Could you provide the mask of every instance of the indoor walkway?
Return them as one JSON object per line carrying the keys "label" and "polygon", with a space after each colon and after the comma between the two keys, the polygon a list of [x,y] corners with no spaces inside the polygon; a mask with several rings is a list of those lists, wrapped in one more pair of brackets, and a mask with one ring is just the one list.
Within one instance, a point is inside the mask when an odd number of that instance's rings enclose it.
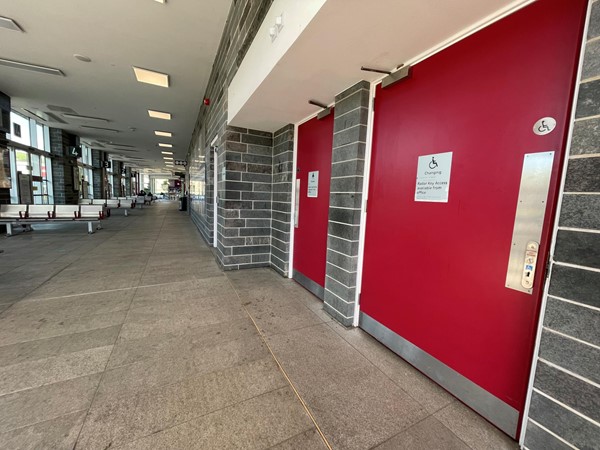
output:
{"label": "indoor walkway", "polygon": [[215,448],[340,449],[493,449],[516,448],[516,444],[359,329],[345,330],[321,310],[321,302],[295,283],[265,269],[223,273],[187,215],[178,211],[176,202],[160,202],[124,217],[117,210],[98,233],[87,235],[85,223],[51,227],[0,239],[0,342],[0,449],[174,449]]}

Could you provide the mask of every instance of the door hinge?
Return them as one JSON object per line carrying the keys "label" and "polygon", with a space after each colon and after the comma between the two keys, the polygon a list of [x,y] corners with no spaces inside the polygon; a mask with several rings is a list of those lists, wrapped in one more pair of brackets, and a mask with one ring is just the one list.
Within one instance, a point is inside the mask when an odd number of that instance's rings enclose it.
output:
{"label": "door hinge", "polygon": [[373,97],[372,100],[372,108],[373,112],[375,108],[375,99],[377,98]]}
{"label": "door hinge", "polygon": [[365,215],[367,212],[368,200],[369,199],[365,200],[365,206],[364,211],[365,209]]}
{"label": "door hinge", "polygon": [[544,280],[547,280],[549,276],[550,272],[550,268],[552,263],[551,258],[552,257],[548,257],[545,267]]}

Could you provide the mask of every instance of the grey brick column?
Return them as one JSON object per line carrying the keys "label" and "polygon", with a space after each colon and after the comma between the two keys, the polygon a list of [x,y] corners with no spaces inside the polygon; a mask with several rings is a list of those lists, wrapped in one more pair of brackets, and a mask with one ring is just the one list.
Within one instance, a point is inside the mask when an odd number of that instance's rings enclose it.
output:
{"label": "grey brick column", "polygon": [[288,276],[289,270],[290,240],[290,228],[292,224],[292,211],[291,196],[294,177],[293,170],[293,160],[294,126],[290,124],[275,132],[273,142],[273,178],[272,201],[271,240],[271,267],[283,276]]}
{"label": "grey brick column", "polygon": [[113,161],[113,166],[112,168],[113,172],[111,184],[112,184],[113,192],[111,193],[113,197],[121,196],[120,195],[120,180],[121,176],[120,173],[122,165],[123,164],[119,161]]}
{"label": "grey brick column", "polygon": [[131,170],[128,166],[126,169],[126,174],[124,175],[125,179],[125,196],[129,196],[132,195],[131,190]]}
{"label": "grey brick column", "polygon": [[93,181],[93,196],[96,200],[102,198],[102,174],[101,161],[103,157],[101,151],[92,149]]}
{"label": "grey brick column", "polygon": [[65,147],[76,145],[76,137],[63,130],[55,128],[50,128],[50,151],[53,156],[52,161],[52,170],[54,203],[57,204],[78,204],[79,192],[75,190],[75,184],[79,182],[73,178],[73,166],[77,164],[74,159],[65,157]]}
{"label": "grey brick column", "polygon": [[217,169],[219,196],[217,221],[219,234],[217,241],[218,255],[224,270],[270,266],[271,207],[272,155],[273,137],[272,133],[228,126],[220,141]]}
{"label": "grey brick column", "polygon": [[363,80],[335,97],[334,122],[334,130],[328,230],[326,275],[325,284],[324,309],[342,324],[348,326],[352,325],[353,317],[356,301],[357,271],[362,197],[370,86],[368,82]]}
{"label": "grey brick column", "polygon": [[600,441],[600,351],[600,128],[600,8],[600,2],[594,2],[592,11],[577,104],[576,117],[559,219],[559,228],[551,266],[551,280],[546,308],[529,415],[525,438],[525,446],[530,449],[568,448],[555,435],[577,448],[597,448]]}

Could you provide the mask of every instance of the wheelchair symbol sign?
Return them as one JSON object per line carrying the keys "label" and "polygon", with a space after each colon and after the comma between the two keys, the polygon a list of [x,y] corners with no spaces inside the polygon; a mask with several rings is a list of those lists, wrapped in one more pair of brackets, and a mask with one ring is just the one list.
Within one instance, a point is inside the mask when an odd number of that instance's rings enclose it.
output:
{"label": "wheelchair symbol sign", "polygon": [[541,136],[546,135],[550,133],[555,129],[556,125],[556,120],[551,117],[545,117],[540,119],[534,124],[533,129],[534,134]]}

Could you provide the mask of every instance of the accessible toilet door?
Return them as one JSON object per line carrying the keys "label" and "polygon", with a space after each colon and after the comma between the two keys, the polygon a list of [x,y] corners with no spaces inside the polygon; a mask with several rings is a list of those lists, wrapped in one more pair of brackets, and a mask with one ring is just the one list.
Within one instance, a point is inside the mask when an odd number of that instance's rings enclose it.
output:
{"label": "accessible toilet door", "polygon": [[[376,90],[375,112],[361,301],[361,326],[381,340],[512,437],[517,436],[525,401],[545,277],[545,268],[557,196],[586,6],[586,0],[539,0],[414,66],[411,77],[389,88]],[[519,242],[517,221],[539,220],[539,234],[536,240]],[[540,194],[531,183],[545,184],[533,210],[520,210],[528,195]],[[516,282],[507,279],[509,261],[514,255],[522,273]],[[528,264],[530,247],[537,247],[537,264]],[[531,170],[532,161],[541,162],[537,169]]]}
{"label": "accessible toilet door", "polygon": [[293,279],[323,300],[325,280],[327,245],[329,200],[332,155],[334,112],[322,119],[313,118],[298,127],[296,190],[297,211],[294,236]]}

